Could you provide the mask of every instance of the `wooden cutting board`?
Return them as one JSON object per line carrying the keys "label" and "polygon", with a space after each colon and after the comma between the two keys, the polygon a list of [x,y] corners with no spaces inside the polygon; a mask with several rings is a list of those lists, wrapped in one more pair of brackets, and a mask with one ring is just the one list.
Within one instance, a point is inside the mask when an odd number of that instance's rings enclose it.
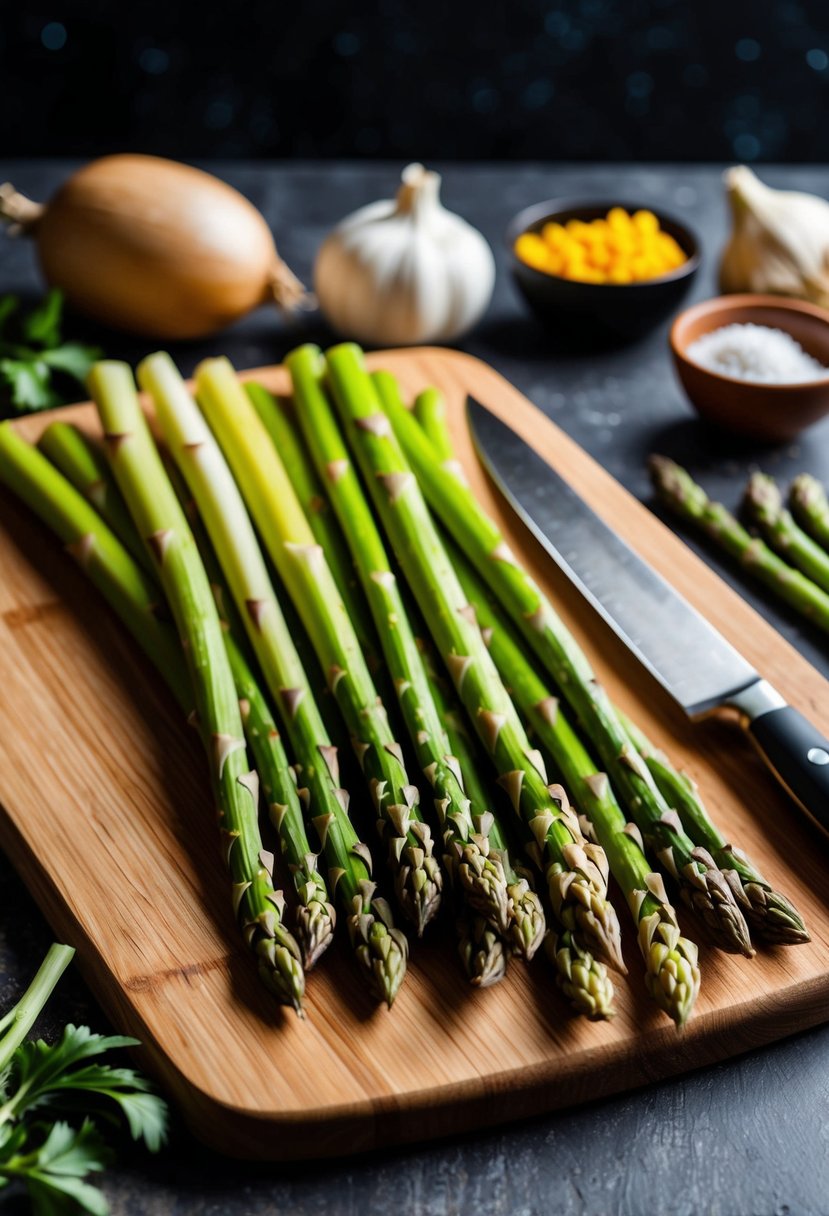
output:
{"label": "wooden cutting board", "polygon": [[[391,1013],[370,1003],[342,947],[335,947],[309,979],[305,1022],[276,1008],[260,985],[233,923],[202,756],[162,685],[49,534],[5,495],[0,500],[0,840],[38,899],[59,938],[75,945],[84,975],[117,1026],[143,1040],[142,1065],[151,1065],[200,1138],[230,1154],[279,1160],[359,1152],[383,1143],[435,1137],[596,1098],[721,1059],[829,1019],[829,890],[826,846],[777,787],[733,723],[719,721],[693,728],[577,597],[493,493],[472,453],[461,407],[470,391],[530,440],[588,501],[799,707],[829,734],[829,685],[779,635],[589,457],[488,366],[460,353],[426,349],[372,355],[370,364],[394,371],[408,396],[433,383],[447,395],[458,449],[478,493],[586,646],[611,693],[698,781],[717,821],[800,906],[814,938],[808,946],[763,952],[751,961],[701,949],[702,989],[691,1023],[679,1034],[645,996],[634,934],[624,913],[628,978],[618,982],[618,1017],[609,1025],[571,1017],[541,956],[529,967],[514,962],[505,981],[481,993],[465,984],[445,930],[438,928],[413,949],[409,975]],[[97,431],[95,411],[87,404],[58,413]],[[255,373],[271,390],[287,390],[286,372],[275,367]],[[50,414],[21,421],[26,437],[36,440]],[[699,939],[698,927],[681,913],[685,931]]]}

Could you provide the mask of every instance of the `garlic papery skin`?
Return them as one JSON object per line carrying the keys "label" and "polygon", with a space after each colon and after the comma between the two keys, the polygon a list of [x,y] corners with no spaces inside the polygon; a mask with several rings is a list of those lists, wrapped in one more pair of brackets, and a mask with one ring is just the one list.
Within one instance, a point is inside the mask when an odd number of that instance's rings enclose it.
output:
{"label": "garlic papery skin", "polygon": [[746,165],[728,169],[724,177],[733,218],[733,230],[723,253],[720,268],[720,287],[726,293],[742,292],[777,294],[806,300],[829,308],[829,202],[814,195],[798,192],[776,190],[765,186]]}
{"label": "garlic papery skin", "polygon": [[339,224],[320,247],[314,271],[314,287],[321,309],[331,325],[344,336],[366,345],[391,346],[454,341],[470,329],[480,318],[489,304],[496,276],[492,250],[480,233],[464,220],[445,209],[439,199],[440,176],[416,163],[405,168],[396,200],[383,200],[359,209]]}

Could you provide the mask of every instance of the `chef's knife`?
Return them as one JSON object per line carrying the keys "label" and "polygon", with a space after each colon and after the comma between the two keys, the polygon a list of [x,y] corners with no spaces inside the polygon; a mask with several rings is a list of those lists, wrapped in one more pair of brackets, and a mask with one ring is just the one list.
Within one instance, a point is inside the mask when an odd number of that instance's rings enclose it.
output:
{"label": "chef's knife", "polygon": [[692,719],[698,719],[722,707],[733,707],[761,754],[782,784],[821,829],[829,834],[829,741],[737,652],[716,630],[622,540],[526,442],[496,416],[470,396],[466,404],[472,436],[485,468],[514,510],[560,568],[632,652]]}

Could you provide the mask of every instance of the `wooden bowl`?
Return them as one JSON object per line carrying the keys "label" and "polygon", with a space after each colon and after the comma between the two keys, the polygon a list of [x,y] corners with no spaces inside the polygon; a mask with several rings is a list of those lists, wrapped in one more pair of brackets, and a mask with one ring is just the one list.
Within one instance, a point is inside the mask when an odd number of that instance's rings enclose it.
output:
{"label": "wooden bowl", "polygon": [[786,442],[829,413],[829,370],[825,379],[795,384],[771,384],[746,381],[709,370],[690,360],[686,354],[688,346],[703,335],[731,324],[753,323],[781,330],[790,334],[807,353],[829,368],[829,312],[815,305],[770,295],[743,294],[714,298],[688,308],[675,319],[670,332],[670,344],[678,376],[693,406],[702,417],[728,430],[765,441]]}
{"label": "wooden bowl", "polygon": [[[512,275],[522,295],[540,322],[558,338],[564,338],[583,349],[642,337],[672,313],[685,295],[700,263],[699,243],[692,232],[672,216],[645,203],[613,199],[585,202],[575,200],[559,199],[546,201],[524,209],[516,215],[508,226],[505,239],[511,258]],[[524,233],[539,233],[547,222],[565,223],[571,219],[589,221],[605,217],[613,206],[622,206],[631,214],[642,209],[650,209],[658,219],[661,229],[673,237],[687,256],[687,262],[664,276],[629,284],[595,284],[571,280],[535,269],[522,261],[515,253],[515,240]]]}

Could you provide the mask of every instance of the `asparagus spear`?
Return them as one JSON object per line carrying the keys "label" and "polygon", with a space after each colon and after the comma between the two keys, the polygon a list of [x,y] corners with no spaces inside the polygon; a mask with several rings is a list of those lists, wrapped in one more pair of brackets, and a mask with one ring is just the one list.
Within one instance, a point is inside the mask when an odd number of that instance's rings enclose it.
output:
{"label": "asparagus spear", "polygon": [[145,548],[133,525],[125,503],[114,481],[104,452],[78,428],[68,423],[56,420],[45,429],[38,442],[39,449],[92,504],[144,571],[153,576],[153,566]]}
{"label": "asparagus spear", "polygon": [[[175,527],[178,534],[166,542],[166,579],[180,578],[189,621],[181,614],[180,636],[193,638],[192,652],[201,655],[204,666],[216,651],[219,659],[203,679],[214,687],[196,694],[202,733],[212,766],[213,786],[220,803],[233,885],[234,909],[242,921],[244,937],[256,957],[262,979],[278,998],[301,1012],[304,981],[298,945],[282,922],[284,897],[273,885],[257,824],[258,778],[247,771],[241,729],[233,735],[239,712],[217,619],[211,629],[212,598],[203,572],[179,525],[178,506],[164,475],[138,405],[128,367],[116,364],[97,364],[90,376],[92,391],[100,396],[107,417],[113,420],[134,465],[147,468],[147,481],[153,488],[156,514],[141,517],[142,530],[146,536]],[[154,616],[158,591],[89,504],[38,450],[27,444],[6,424],[0,428],[0,476],[59,536],[93,582],[133,632],[147,655],[169,669],[171,682],[180,700],[187,703],[186,684],[173,634]],[[195,682],[195,663],[189,668]]]}
{"label": "asparagus spear", "polygon": [[465,791],[463,771],[452,754],[432,695],[406,608],[380,534],[322,384],[326,364],[318,347],[307,345],[290,353],[285,360],[293,381],[294,398],[304,437],[320,478],[325,478],[327,491],[348,544],[373,618],[410,739],[422,771],[431,787],[442,830],[445,866],[464,892],[471,906],[503,932],[508,928],[508,895],[502,862],[488,840],[489,818],[471,803]]}
{"label": "asparagus spear", "polygon": [[773,478],[761,473],[755,473],[750,478],[744,498],[746,513],[760,528],[770,546],[826,592],[829,592],[829,554],[805,531],[796,523],[792,515],[784,505],[782,493]]}
{"label": "asparagus spear", "polygon": [[829,549],[829,503],[824,486],[814,477],[807,474],[800,474],[791,486],[790,497],[792,512],[800,524],[825,550]]}
{"label": "asparagus spear", "polygon": [[487,638],[490,653],[520,711],[532,727],[542,748],[553,758],[579,808],[586,814],[609,860],[610,869],[625,897],[638,932],[638,941],[646,966],[646,987],[657,1003],[680,1027],[686,1022],[700,988],[697,945],[681,935],[674,908],[669,903],[661,875],[652,871],[643,851],[641,834],[635,824],[627,823],[605,773],[597,772],[595,764],[527,651],[514,639],[504,613],[489,601],[482,582],[457,549],[450,549],[463,589]]}
{"label": "asparagus spear", "polygon": [[[405,938],[395,927],[386,901],[375,896],[369,849],[359,839],[347,814],[348,794],[340,788],[337,749],[331,744],[269,580],[262,553],[236,483],[217,444],[168,355],[158,354],[145,359],[138,370],[141,383],[152,395],[167,442],[197,504],[272,695],[282,711],[282,719],[305,786],[299,795],[311,807],[313,821],[328,863],[330,887],[337,892],[346,913],[351,943],[359,962],[366,970],[378,994],[390,1005],[404,976],[407,948]],[[283,803],[273,810],[278,824],[291,810],[290,803]]]}
{"label": "asparagus spear", "polygon": [[663,456],[652,455],[649,466],[653,484],[661,500],[679,515],[699,527],[755,577],[773,590],[779,597],[799,611],[822,629],[829,631],[829,596],[810,579],[794,569],[759,538],[753,538],[724,506],[709,499],[704,491],[681,466]]}
{"label": "asparagus spear", "polygon": [[678,813],[686,830],[695,843],[709,851],[731,883],[753,933],[772,945],[792,945],[808,942],[810,938],[800,914],[787,898],[773,888],[744,853],[728,842],[712,821],[699,793],[696,783],[687,775],[675,769],[664,752],[656,748],[638,727],[622,714],[628,732],[666,798]]}
{"label": "asparagus spear", "polygon": [[[237,639],[242,634],[225,619],[227,597],[222,594],[221,576],[198,519],[190,517],[190,524],[209,578],[222,623],[226,650],[242,714],[244,731],[291,876],[298,901],[295,932],[301,951],[305,970],[309,971],[333,939],[334,917],[325,882],[318,869],[316,857],[308,841],[295,781],[270,709]],[[64,423],[53,423],[44,434],[49,440],[38,445],[43,452],[57,457],[69,482],[81,493],[87,493],[93,468],[96,476],[95,499],[100,516],[131,554],[144,549],[108,464],[100,456],[92,441],[82,432]],[[144,648],[170,686],[186,717],[194,710],[193,694],[184,659],[172,628],[161,622],[144,641]],[[154,640],[166,633],[168,645],[159,649]],[[175,470],[169,471],[175,488]]]}
{"label": "asparagus spear", "polygon": [[364,653],[376,659],[377,639],[362,596],[358,588],[356,571],[349,557],[349,550],[309,455],[296,429],[295,422],[288,417],[285,403],[279,401],[261,385],[249,382],[243,386],[279,455],[317,542],[322,547],[346,609]]}
{"label": "asparagus spear", "polygon": [[339,704],[370,787],[398,898],[419,934],[438,909],[442,881],[429,826],[423,820],[418,806],[419,790],[408,779],[402,749],[393,734],[322,549],[315,540],[277,452],[227,359],[212,359],[201,364],[196,373],[198,398],[243,492],[266,547],[292,599],[303,614],[311,640]]}
{"label": "asparagus spear", "polygon": [[454,452],[447,424],[445,401],[442,394],[436,388],[428,387],[416,396],[413,406],[414,415],[432,444],[440,461],[454,459]]}
{"label": "asparagus spear", "polygon": [[391,543],[461,699],[510,796],[514,808],[531,829],[538,847],[536,856],[546,878],[553,907],[564,928],[579,930],[601,956],[622,968],[617,917],[607,897],[607,862],[602,849],[585,841],[562,786],[549,786],[543,760],[531,745],[487,651],[415,479],[385,417],[358,348],[346,343],[328,353],[328,368],[338,408]]}
{"label": "asparagus spear", "polygon": [[414,417],[403,406],[393,377],[379,376],[385,410],[437,517],[500,601],[557,684],[642,833],[662,862],[679,884],[684,901],[701,915],[718,946],[732,952],[753,953],[746,922],[722,873],[697,849],[690,849],[675,815],[657,788],[644,762],[635,750],[583,651],[536,583],[519,564],[495,522],[486,514],[452,462],[436,462],[433,448]]}
{"label": "asparagus spear", "polygon": [[506,974],[508,959],[504,941],[488,919],[476,914],[468,909],[463,909],[456,918],[456,928],[459,955],[468,978],[475,987],[488,987],[502,980]]}
{"label": "asparagus spear", "polygon": [[509,848],[507,836],[481,775],[479,758],[465,725],[460,708],[454,701],[436,670],[435,657],[428,642],[421,637],[418,643],[433,700],[446,733],[450,751],[455,756],[464,775],[466,791],[473,806],[484,808],[490,817],[489,838],[491,846],[501,858],[506,880],[510,914],[508,936],[515,950],[529,960],[533,957],[545,937],[546,921],[542,904],[533,886],[530,872],[523,867],[516,867]]}

